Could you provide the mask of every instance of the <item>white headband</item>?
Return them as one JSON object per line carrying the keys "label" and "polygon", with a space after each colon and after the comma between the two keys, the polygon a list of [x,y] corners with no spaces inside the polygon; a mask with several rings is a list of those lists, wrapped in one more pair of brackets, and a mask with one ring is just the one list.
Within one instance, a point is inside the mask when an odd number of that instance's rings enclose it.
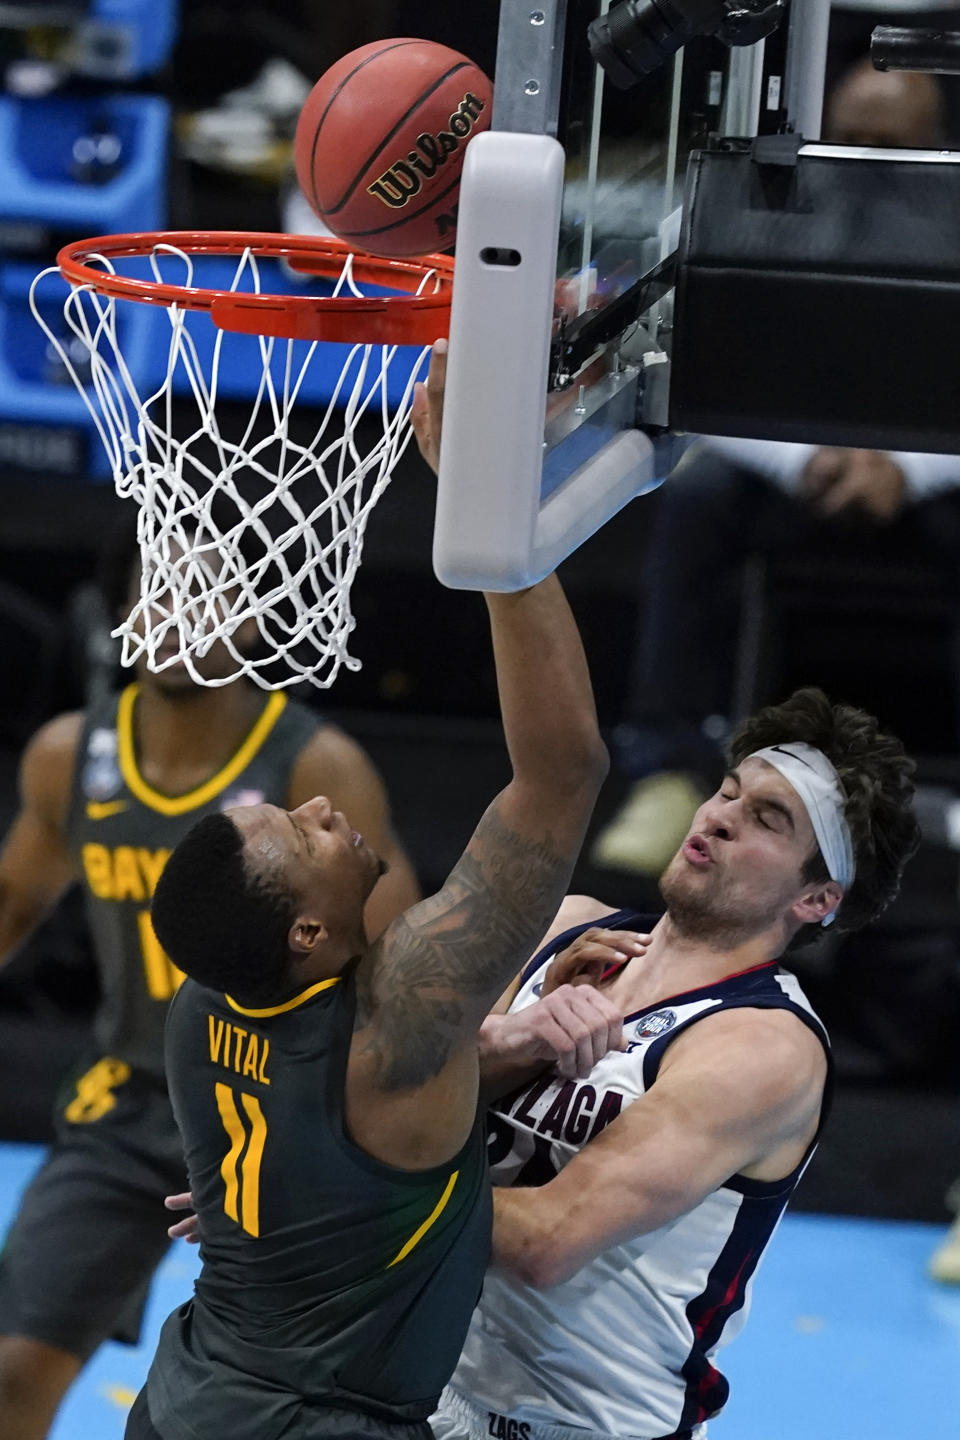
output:
{"label": "white headband", "polygon": [[[822,751],[803,741],[759,749],[750,757],[765,760],[787,779],[802,801],[809,817],[829,876],[847,890],[855,878],[855,863],[852,841],[845,815],[845,797],[836,769]],[[832,922],[836,914],[835,910],[820,922],[825,926]]]}

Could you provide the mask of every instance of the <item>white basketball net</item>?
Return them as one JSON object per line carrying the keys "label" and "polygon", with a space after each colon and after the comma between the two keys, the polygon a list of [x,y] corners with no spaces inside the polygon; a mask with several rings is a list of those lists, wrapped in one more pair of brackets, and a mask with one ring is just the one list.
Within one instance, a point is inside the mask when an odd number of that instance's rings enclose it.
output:
{"label": "white basketball net", "polygon": [[[65,341],[50,328],[35,297],[37,285],[56,268],[38,275],[31,290],[30,307],[85,401],[107,452],[117,492],[139,505],[140,597],[129,617],[117,630],[125,666],[144,656],[155,673],[182,661],[197,684],[224,685],[244,675],[269,690],[306,680],[323,689],[332,684],[341,666],[361,668],[347,648],[355,622],[350,607],[350,589],[361,560],[365,527],[411,437],[410,412],[414,382],[424,374],[429,350],[423,348],[395,406],[387,404],[387,376],[398,347],[355,344],[311,436],[296,443],[288,433],[290,416],[319,343],[258,337],[262,374],[239,438],[226,438],[216,412],[222,346],[237,338],[218,329],[206,374],[186,321],[190,312],[176,305],[167,306],[170,328],[166,379],[142,399],[118,343],[117,309],[119,302],[88,287],[71,288],[63,311],[72,339]],[[156,246],[149,258],[155,280],[193,285],[194,264],[189,254],[170,245]],[[239,258],[231,288],[261,293],[257,259],[248,249]],[[220,642],[230,656],[228,674],[218,656],[217,679],[206,678],[198,664]],[[349,257],[332,293],[359,296]],[[368,450],[361,453],[358,423],[377,420]],[[78,344],[91,369],[87,380],[77,372]],[[172,432],[175,379],[177,383],[177,436]],[[115,271],[109,259],[95,256],[106,270]],[[196,311],[198,322],[213,326],[210,318]],[[430,271],[420,289],[434,282]]]}

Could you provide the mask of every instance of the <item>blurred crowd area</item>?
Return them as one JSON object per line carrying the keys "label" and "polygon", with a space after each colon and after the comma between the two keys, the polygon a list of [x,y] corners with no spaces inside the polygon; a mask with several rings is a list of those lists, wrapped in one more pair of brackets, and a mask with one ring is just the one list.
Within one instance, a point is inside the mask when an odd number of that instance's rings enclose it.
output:
{"label": "blurred crowd area", "polygon": [[[718,779],[726,733],[747,712],[806,683],[876,713],[916,755],[924,843],[895,906],[865,935],[827,940],[795,966],[834,1035],[842,1084],[837,1126],[800,1198],[812,1208],[942,1219],[947,1184],[960,1170],[960,1051],[960,626],[960,459],[706,439],[690,447],[678,471],[656,494],[629,508],[565,563],[563,576],[582,627],[614,763],[573,887],[616,905],[657,904],[657,878],[701,796]],[[343,674],[332,693],[302,696],[360,738],[385,775],[399,829],[427,890],[441,882],[505,770],[483,606],[474,595],[439,591],[430,566],[433,488],[418,458],[408,452],[370,527],[355,593],[357,674]],[[350,8],[315,0],[192,0],[181,5],[170,55],[156,71],[109,82],[119,94],[165,99],[171,114],[169,153],[162,158],[163,222],[173,228],[280,230],[294,203],[290,163],[296,117],[311,84],[334,59],[360,44],[391,35],[415,35],[449,44],[494,73],[498,6],[374,0]],[[117,683],[112,613],[98,579],[98,550],[119,506],[104,478],[44,470],[34,421],[28,434],[0,426],[0,817],[5,826],[15,813],[18,756],[38,724]],[[57,1080],[82,1046],[97,984],[78,895],[72,892],[0,976],[0,1138],[45,1139]],[[875,23],[960,24],[960,6],[834,6],[823,135],[840,143],[960,148],[960,80],[873,73],[865,59]],[[62,93],[57,28],[39,6],[31,32],[3,32],[7,98]],[[0,184],[0,255],[28,266],[79,225],[66,220],[41,226],[31,251],[21,227],[4,225]],[[95,146],[74,159],[86,184],[105,183],[118,159]],[[87,99],[107,82],[87,74],[73,88]],[[643,116],[643,91],[609,101]]]}

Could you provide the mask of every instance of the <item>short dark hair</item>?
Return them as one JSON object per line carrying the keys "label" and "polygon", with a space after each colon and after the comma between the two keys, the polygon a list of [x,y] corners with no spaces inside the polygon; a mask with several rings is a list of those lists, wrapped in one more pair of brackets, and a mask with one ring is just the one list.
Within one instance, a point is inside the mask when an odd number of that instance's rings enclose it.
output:
{"label": "short dark hair", "polygon": [[227,815],[216,812],[198,821],[175,847],[160,878],[152,901],[152,919],[157,938],[175,965],[200,984],[231,995],[242,1003],[271,1003],[290,986],[292,959],[287,935],[295,917],[295,900],[274,877],[254,874],[245,860],[243,834]]}
{"label": "short dark hair", "polygon": [[[833,704],[821,689],[801,688],[781,704],[768,706],[742,724],[731,738],[728,760],[735,767],[757,750],[773,744],[803,741],[820,749],[835,766],[846,798],[845,815],[851,834],[856,870],[855,878],[837,912],[836,931],[854,931],[876,918],[897,895],[904,867],[919,844],[920,832],[913,810],[913,787],[911,778],[916,767],[897,738],[882,731],[875,717],[847,704]],[[803,870],[804,883],[815,883],[829,879],[819,848]],[[793,943],[808,942],[822,927],[804,926]]]}

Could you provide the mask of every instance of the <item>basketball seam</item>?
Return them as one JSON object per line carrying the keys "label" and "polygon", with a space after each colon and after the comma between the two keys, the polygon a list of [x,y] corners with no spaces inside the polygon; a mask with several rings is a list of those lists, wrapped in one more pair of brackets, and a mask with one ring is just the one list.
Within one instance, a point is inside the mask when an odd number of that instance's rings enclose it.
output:
{"label": "basketball seam", "polygon": [[[355,192],[361,180],[379,153],[384,149],[413,114],[450,78],[461,70],[474,68],[471,62],[465,61],[457,64],[438,78],[430,88],[420,94],[415,102],[397,122],[393,128],[379,143],[377,148],[366,160],[348,187],[340,201],[333,207],[321,211],[318,203],[318,209],[324,217],[335,216],[347,203]],[[314,171],[311,163],[311,181],[316,199]],[[391,229],[392,225],[383,228]]]}
{"label": "basketball seam", "polygon": [[369,236],[380,235],[401,227],[423,215],[458,187],[461,177],[457,175],[448,187],[430,198],[428,202],[419,209],[384,226],[368,230],[339,232],[343,239],[359,239]]}
{"label": "basketball seam", "polygon": [[329,98],[316,126],[310,157],[310,182],[316,211],[321,214],[321,207],[316,188],[315,169],[316,148],[322,128],[332,105],[346,84],[365,67],[383,55],[389,53],[394,49],[423,42],[413,38],[396,41],[381,48],[361,62],[340,81]]}

